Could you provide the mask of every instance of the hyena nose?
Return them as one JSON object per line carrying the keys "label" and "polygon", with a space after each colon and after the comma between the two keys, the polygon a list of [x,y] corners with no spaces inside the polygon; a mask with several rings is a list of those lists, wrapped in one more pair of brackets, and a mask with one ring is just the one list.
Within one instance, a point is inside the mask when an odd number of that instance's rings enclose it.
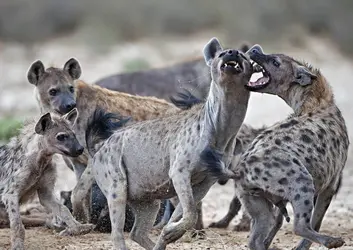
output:
{"label": "hyena nose", "polygon": [[80,145],[77,149],[77,154],[80,155],[83,153],[84,149],[84,147]]}
{"label": "hyena nose", "polygon": [[73,103],[66,104],[65,108],[67,111],[68,112],[72,110],[72,109],[76,107],[76,103],[75,102],[71,102]]}
{"label": "hyena nose", "polygon": [[229,55],[238,55],[238,51],[236,50],[228,50],[227,53]]}

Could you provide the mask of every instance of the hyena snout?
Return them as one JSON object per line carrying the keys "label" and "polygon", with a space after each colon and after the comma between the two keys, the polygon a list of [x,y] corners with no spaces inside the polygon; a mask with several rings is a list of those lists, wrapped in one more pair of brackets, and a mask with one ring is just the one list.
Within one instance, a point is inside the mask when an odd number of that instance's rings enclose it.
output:
{"label": "hyena snout", "polygon": [[60,104],[59,110],[60,108],[60,113],[65,114],[67,113],[76,107],[76,102],[74,101],[70,101],[70,102],[62,104],[61,106]]}
{"label": "hyena snout", "polygon": [[73,157],[77,157],[81,155],[83,153],[84,149],[84,147],[80,144],[77,142],[72,142],[70,146],[68,148],[67,146],[68,152],[66,152],[69,156]]}

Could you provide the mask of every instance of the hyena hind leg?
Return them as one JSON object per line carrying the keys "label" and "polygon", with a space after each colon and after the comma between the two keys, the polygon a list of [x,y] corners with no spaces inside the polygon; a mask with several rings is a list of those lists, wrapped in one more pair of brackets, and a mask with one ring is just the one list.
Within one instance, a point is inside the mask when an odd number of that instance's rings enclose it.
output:
{"label": "hyena hind leg", "polygon": [[[311,218],[311,225],[314,230],[318,232],[321,226],[322,221],[335,193],[333,190],[326,190],[322,192],[321,192],[318,196],[315,203],[314,208],[313,214]],[[312,243],[312,242],[306,239],[302,239],[298,245],[297,244],[296,250],[305,250],[309,249]]]}

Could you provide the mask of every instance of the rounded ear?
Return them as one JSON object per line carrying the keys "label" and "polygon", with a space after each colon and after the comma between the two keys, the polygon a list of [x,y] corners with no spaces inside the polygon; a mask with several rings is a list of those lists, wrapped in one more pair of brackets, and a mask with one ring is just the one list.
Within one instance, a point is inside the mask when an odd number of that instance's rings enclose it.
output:
{"label": "rounded ear", "polygon": [[68,73],[71,77],[74,80],[78,79],[81,75],[82,72],[81,69],[79,62],[74,58],[70,58],[65,64],[63,70],[64,68],[64,71],[68,72]]}
{"label": "rounded ear", "polygon": [[298,65],[294,67],[294,72],[295,78],[294,82],[299,84],[302,86],[306,86],[312,84],[312,80],[316,79],[317,77],[317,76],[304,66],[300,65]]}
{"label": "rounded ear", "polygon": [[74,124],[75,124],[78,117],[79,113],[77,109],[78,108],[75,108],[73,109],[69,112],[63,116],[62,117],[62,118],[67,120],[72,125],[70,126],[74,126]]}
{"label": "rounded ear", "polygon": [[246,53],[250,56],[252,56],[256,54],[264,54],[264,52],[262,48],[259,44],[256,44],[254,45],[250,48],[248,49]]}
{"label": "rounded ear", "polygon": [[43,135],[48,129],[52,124],[52,121],[50,113],[47,113],[41,117],[37,123],[35,127],[35,132],[38,134]]}
{"label": "rounded ear", "polygon": [[36,86],[38,83],[40,77],[44,74],[45,70],[43,63],[39,60],[38,60],[33,63],[32,64],[29,69],[27,73],[27,78],[30,83]]}
{"label": "rounded ear", "polygon": [[203,50],[204,57],[207,65],[210,66],[211,66],[212,62],[215,57],[217,53],[223,50],[221,45],[220,44],[219,40],[215,37],[214,37],[206,44]]}

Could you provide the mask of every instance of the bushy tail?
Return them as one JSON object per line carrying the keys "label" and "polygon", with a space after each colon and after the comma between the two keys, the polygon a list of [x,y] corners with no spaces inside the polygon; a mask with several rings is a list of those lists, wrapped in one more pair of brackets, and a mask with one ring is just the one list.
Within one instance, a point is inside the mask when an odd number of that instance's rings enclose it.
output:
{"label": "bushy tail", "polygon": [[172,96],[170,96],[170,99],[173,104],[177,107],[183,110],[189,109],[195,105],[203,102],[203,101],[194,96],[191,92],[186,89],[184,89],[183,92],[178,92],[176,95],[176,97]]}
{"label": "bushy tail", "polygon": [[107,139],[118,129],[124,126],[132,117],[123,117],[117,114],[107,112],[100,108],[97,108],[94,113],[90,118],[88,122],[85,136],[87,147],[88,152],[92,157],[98,150],[101,146],[99,143]]}
{"label": "bushy tail", "polygon": [[222,156],[224,156],[218,151],[208,146],[202,151],[200,156],[201,160],[201,161],[208,169],[212,174],[216,176],[220,179],[238,179],[241,177],[238,173],[234,172],[227,168],[222,160]]}

